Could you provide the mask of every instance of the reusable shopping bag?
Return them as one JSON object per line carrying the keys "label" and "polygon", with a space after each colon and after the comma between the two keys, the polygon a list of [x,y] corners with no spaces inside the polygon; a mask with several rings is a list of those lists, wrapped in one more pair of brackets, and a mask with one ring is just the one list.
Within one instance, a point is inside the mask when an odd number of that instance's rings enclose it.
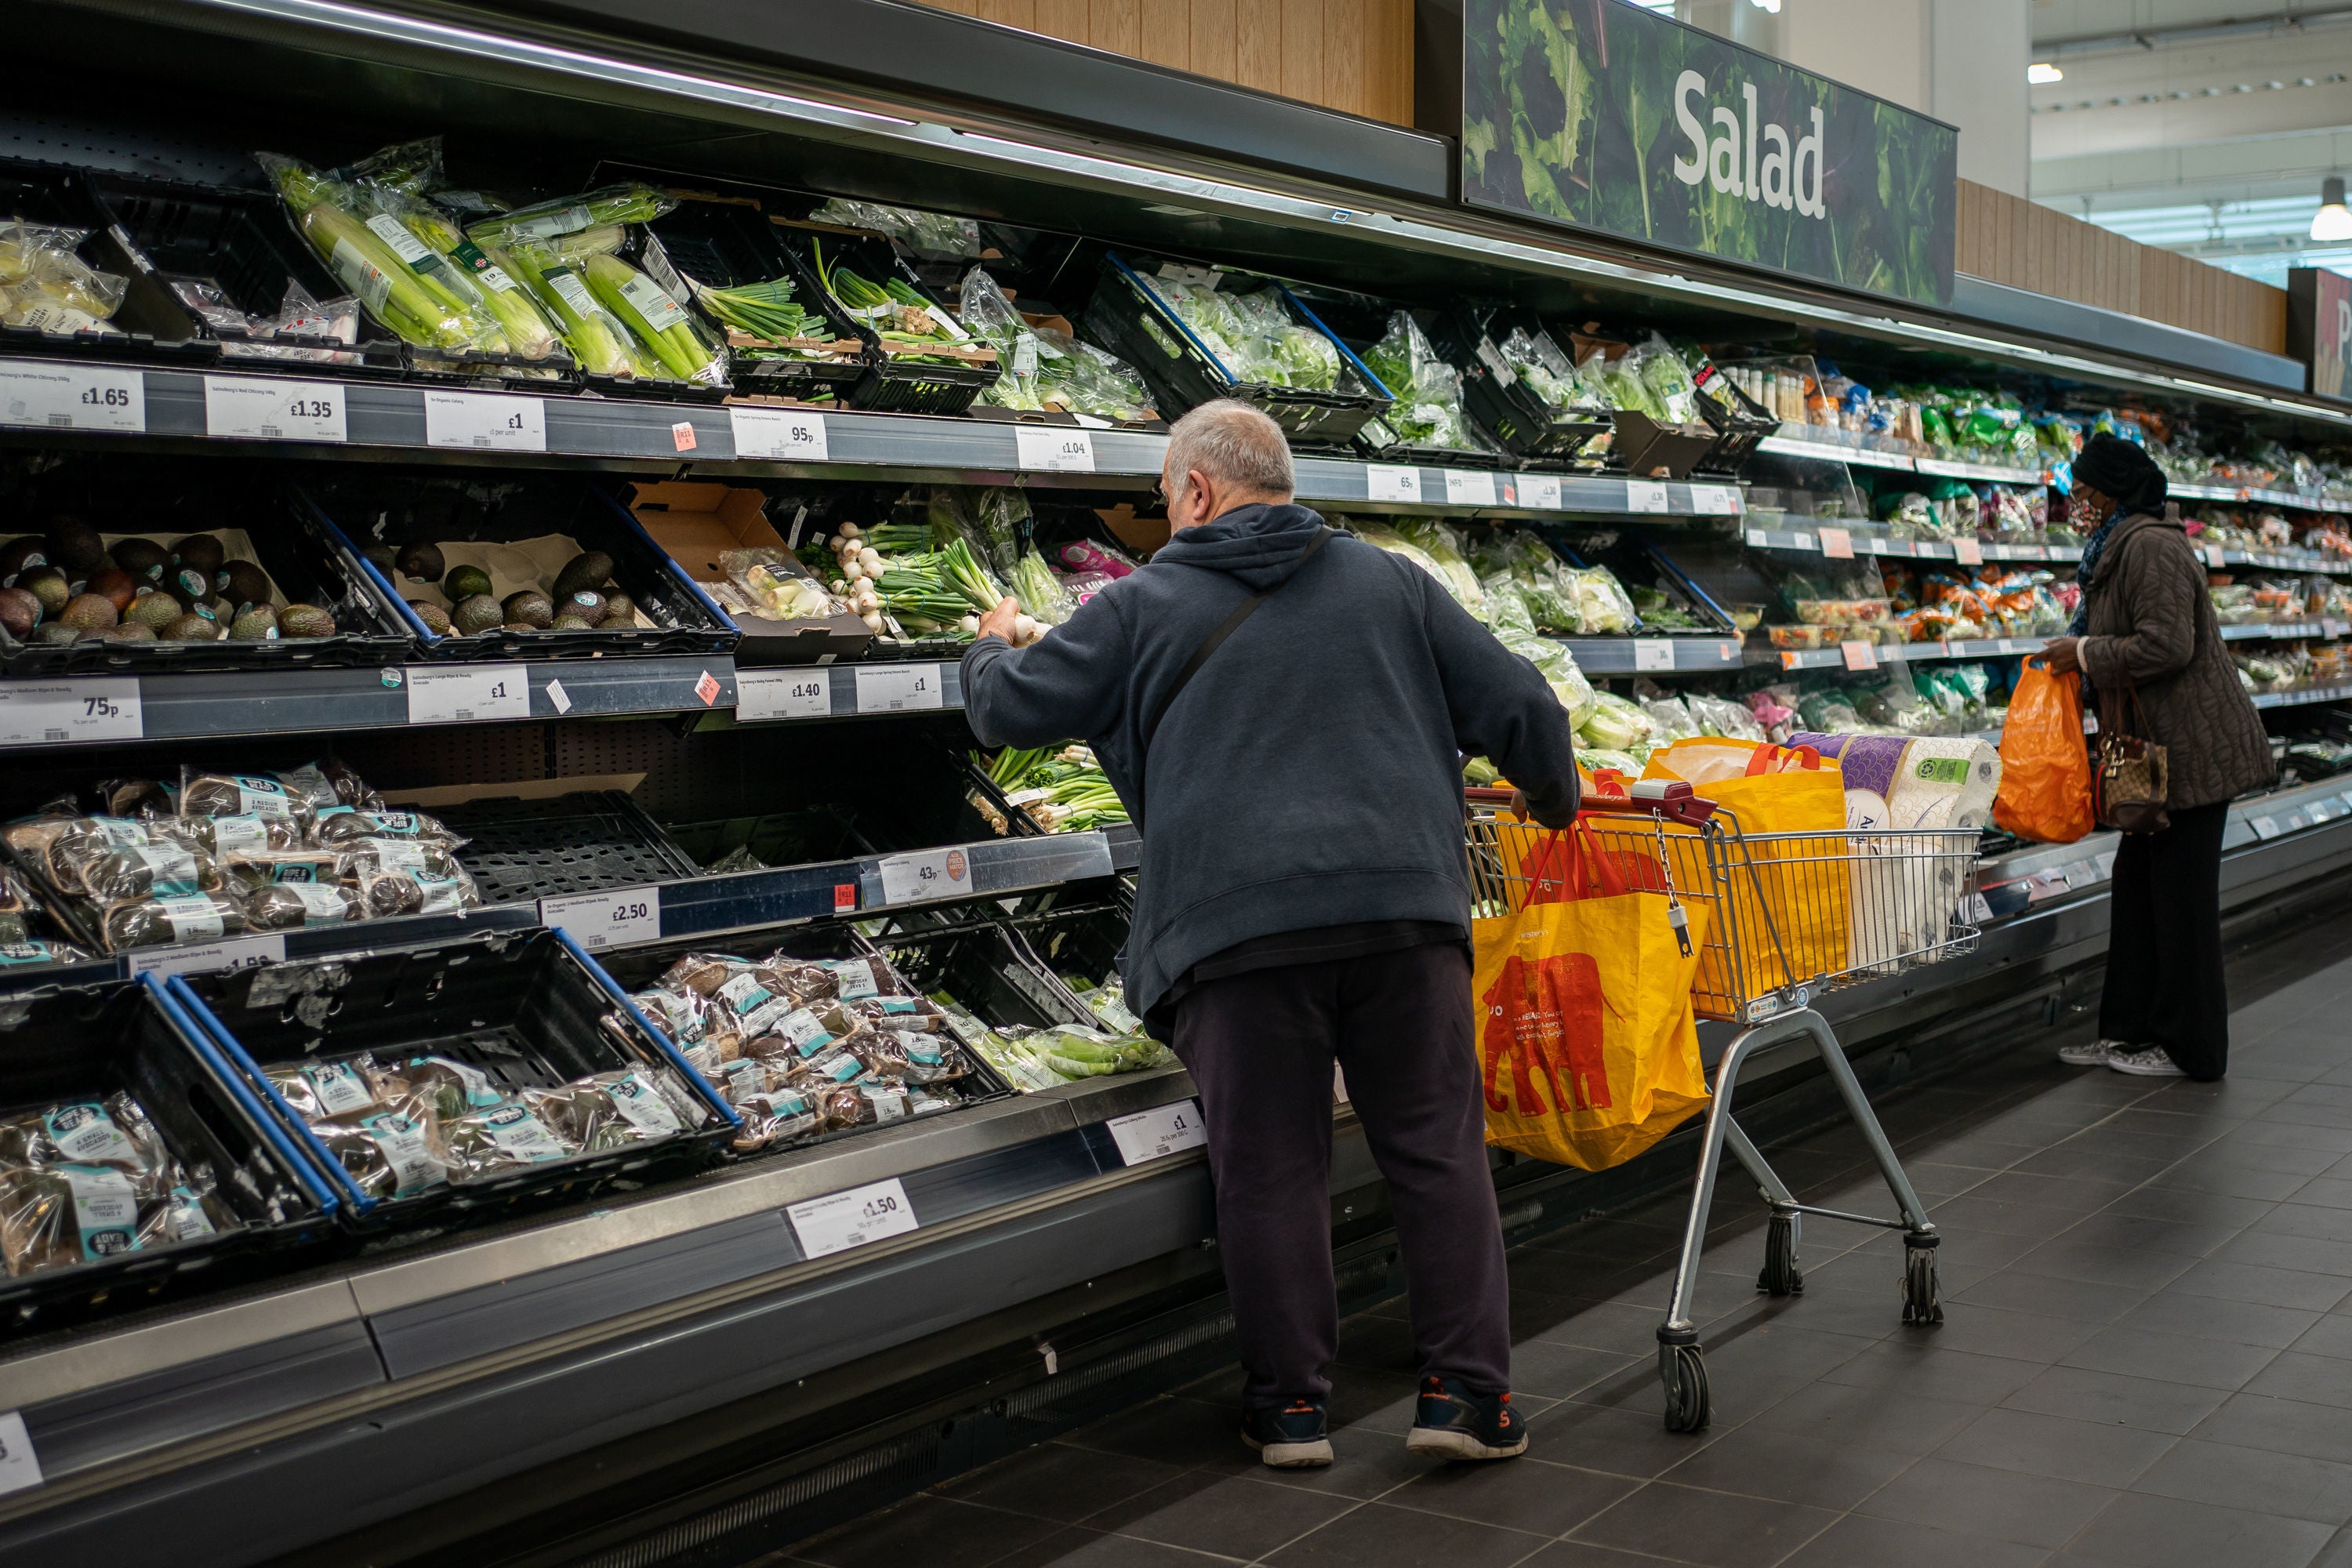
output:
{"label": "reusable shopping bag", "polygon": [[1490,1144],[1590,1171],[1609,1168],[1644,1152],[1706,1103],[1707,1093],[1689,991],[1707,930],[1708,907],[1685,902],[1690,949],[1686,954],[1670,921],[1667,893],[1628,884],[1636,856],[1605,851],[1582,824],[1564,834],[1507,822],[1498,827],[1507,863],[1529,868],[1528,892],[1511,913],[1473,921],[1480,1053]]}
{"label": "reusable shopping bag", "polygon": [[2053,675],[2042,656],[2025,658],[2008,710],[2000,749],[2002,774],[1993,810],[1995,825],[2021,838],[2053,843],[2072,843],[2086,836],[2095,826],[2091,766],[2084,741],[2079,682],[2074,677]]}

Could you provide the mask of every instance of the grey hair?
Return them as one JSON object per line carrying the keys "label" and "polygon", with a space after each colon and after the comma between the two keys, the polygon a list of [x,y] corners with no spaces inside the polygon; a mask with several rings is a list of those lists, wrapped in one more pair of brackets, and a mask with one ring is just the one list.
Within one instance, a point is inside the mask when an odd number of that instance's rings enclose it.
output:
{"label": "grey hair", "polygon": [[1217,399],[1203,404],[1181,416],[1172,425],[1166,468],[1174,478],[1175,491],[1168,500],[1177,501],[1191,472],[1198,470],[1223,483],[1289,500],[1295,489],[1295,474],[1290,452],[1280,426],[1264,412],[1236,399]]}

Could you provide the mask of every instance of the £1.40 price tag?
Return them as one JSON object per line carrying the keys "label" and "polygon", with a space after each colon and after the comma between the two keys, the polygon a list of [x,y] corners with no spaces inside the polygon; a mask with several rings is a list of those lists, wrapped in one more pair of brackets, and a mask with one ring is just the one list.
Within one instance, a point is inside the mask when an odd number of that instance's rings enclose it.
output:
{"label": "\u00a31.40 price tag", "polygon": [[1382,464],[1368,464],[1366,468],[1368,500],[1418,502],[1422,498],[1421,472],[1417,467]]}
{"label": "\u00a31.40 price tag", "polygon": [[594,950],[657,940],[661,937],[661,903],[659,887],[647,886],[539,900],[540,924],[566,931],[585,948]]}
{"label": "\u00a31.40 price tag", "polygon": [[865,714],[943,708],[945,666],[929,664],[861,667],[855,673],[858,712]]}
{"label": "\u00a31.40 price tag", "polygon": [[1457,505],[1495,505],[1496,500],[1493,474],[1482,471],[1449,470],[1444,471],[1447,503]]}
{"label": "\u00a31.40 price tag", "polygon": [[1206,1144],[1205,1122],[1196,1100],[1188,1100],[1111,1120],[1105,1124],[1119,1151],[1124,1165],[1132,1166]]}
{"label": "\u00a31.40 price tag", "polygon": [[1627,482],[1627,508],[1630,512],[1664,514],[1670,510],[1669,488],[1663,482],[1635,479]]}
{"label": "\u00a31.40 price tag", "polygon": [[1096,458],[1091,433],[1084,429],[1016,425],[1014,428],[1019,468],[1034,472],[1096,472]]}
{"label": "\u00a31.40 price tag", "polygon": [[899,1177],[891,1178],[786,1206],[785,1214],[804,1255],[812,1260],[919,1229],[919,1225]]}
{"label": "\u00a31.40 price tag", "polygon": [[0,681],[0,745],[23,746],[142,739],[143,732],[143,712],[138,679],[130,676],[70,679]]}
{"label": "\u00a31.40 price tag", "polygon": [[210,375],[205,377],[206,429],[211,437],[342,444],[348,441],[345,389],[337,384]]}
{"label": "\u00a31.40 price tag", "polygon": [[286,960],[285,935],[274,932],[176,946],[135,950],[129,955],[129,973],[134,978],[150,973],[164,978],[175,974],[236,970]]}
{"label": "\u00a31.40 price tag", "polygon": [[819,667],[783,670],[738,670],[736,717],[739,722],[826,717],[832,713],[832,679],[829,671]]}
{"label": "\u00a31.40 price tag", "polygon": [[829,460],[829,437],[823,413],[732,406],[730,415],[736,457],[783,461],[822,462]]}
{"label": "\u00a31.40 price tag", "polygon": [[971,859],[962,848],[950,848],[882,858],[877,866],[884,904],[896,905],[965,896],[972,890]]}
{"label": "\u00a31.40 price tag", "polygon": [[138,433],[146,431],[143,372],[25,363],[0,368],[0,424],[33,426],[48,429]]}
{"label": "\u00a31.40 price tag", "polygon": [[511,395],[427,390],[425,394],[427,445],[431,447],[503,451],[544,452],[547,447],[544,403],[540,398]]}
{"label": "\u00a31.40 price tag", "polygon": [[408,667],[405,673],[408,723],[424,724],[528,719],[531,713],[527,667],[518,663],[462,667]]}

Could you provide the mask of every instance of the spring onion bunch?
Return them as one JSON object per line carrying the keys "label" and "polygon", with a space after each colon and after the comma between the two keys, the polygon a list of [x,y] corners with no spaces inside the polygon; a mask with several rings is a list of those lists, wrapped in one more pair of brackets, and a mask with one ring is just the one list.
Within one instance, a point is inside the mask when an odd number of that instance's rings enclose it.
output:
{"label": "spring onion bunch", "polygon": [[1129,816],[1088,747],[1076,743],[1066,747],[1028,750],[1007,748],[985,767],[992,782],[1050,833],[1075,832],[1129,822]]}
{"label": "spring onion bunch", "polygon": [[794,283],[785,279],[732,287],[699,287],[695,298],[721,324],[761,342],[752,347],[771,349],[794,341],[830,340],[834,333],[824,320],[796,302]]}
{"label": "spring onion bunch", "polygon": [[821,241],[813,241],[819,276],[828,291],[848,314],[869,324],[890,352],[908,358],[961,363],[954,356],[922,353],[923,348],[968,342],[970,336],[942,310],[904,280],[891,276],[879,285],[845,266],[827,264]]}

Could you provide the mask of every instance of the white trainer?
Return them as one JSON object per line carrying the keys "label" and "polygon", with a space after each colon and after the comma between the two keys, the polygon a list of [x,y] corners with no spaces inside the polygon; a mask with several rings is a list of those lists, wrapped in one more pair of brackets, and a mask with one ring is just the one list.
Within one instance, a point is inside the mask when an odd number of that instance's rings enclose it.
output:
{"label": "white trainer", "polygon": [[2110,1069],[2131,1075],[2153,1077],[2180,1077],[2186,1075],[2160,1046],[2152,1046],[2139,1050],[2119,1049],[2110,1052],[2105,1064]]}
{"label": "white trainer", "polygon": [[2074,1044],[2062,1047],[2056,1055],[2063,1064],[2073,1066],[2105,1066],[2113,1055],[2129,1052],[2135,1048],[2126,1042],[2102,1037],[2093,1042]]}

